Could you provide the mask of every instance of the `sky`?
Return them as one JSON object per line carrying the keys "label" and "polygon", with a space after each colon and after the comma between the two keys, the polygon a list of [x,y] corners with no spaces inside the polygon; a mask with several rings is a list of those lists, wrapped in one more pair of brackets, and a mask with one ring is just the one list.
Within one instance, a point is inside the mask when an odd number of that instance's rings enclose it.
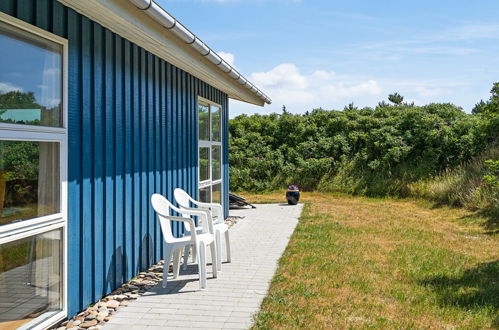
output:
{"label": "sky", "polygon": [[480,99],[488,99],[493,82],[499,81],[499,0],[420,0],[416,1],[398,0],[353,0],[347,1],[325,0],[155,0],[229,62],[273,100],[270,106],[261,107],[230,100],[230,117],[242,114],[281,112],[283,104],[291,113],[303,113],[315,108],[340,109],[352,102],[357,106],[375,106],[379,101],[387,100],[388,94],[396,92],[419,105],[435,102],[449,102],[460,106],[468,113]]}
{"label": "sky", "polygon": [[15,38],[9,35],[1,33],[0,38],[0,93],[5,93],[13,91],[28,92],[33,92],[35,97],[35,102],[47,108],[51,108],[60,104],[61,97],[60,92],[60,87],[61,81],[60,77],[61,55],[62,50],[59,46],[46,44],[44,48],[40,47],[36,40],[24,39]]}

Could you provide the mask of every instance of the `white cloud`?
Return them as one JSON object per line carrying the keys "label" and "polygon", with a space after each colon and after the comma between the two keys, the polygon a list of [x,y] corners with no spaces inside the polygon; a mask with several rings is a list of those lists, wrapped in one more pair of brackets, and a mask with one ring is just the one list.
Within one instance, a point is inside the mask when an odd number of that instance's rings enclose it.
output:
{"label": "white cloud", "polygon": [[435,35],[434,38],[438,40],[448,40],[453,41],[483,39],[499,39],[499,24],[495,22],[491,23],[483,22],[485,23],[470,24],[457,27],[442,32]]}
{"label": "white cloud", "polygon": [[263,108],[232,100],[230,106],[230,117],[245,113],[249,114],[258,113],[280,112],[284,104],[291,113],[300,113],[321,107],[325,109],[342,109],[351,102],[360,107],[368,106],[373,107],[383,100],[387,101],[388,94],[396,92],[402,95],[407,102],[415,102],[418,106],[434,102],[454,102],[457,95],[469,88],[469,84],[465,78],[457,76],[444,79],[402,79],[345,74],[339,74],[333,71],[317,69],[309,73],[303,73],[296,64],[285,63],[277,66],[266,72],[255,72],[247,77],[273,100],[272,105]]}
{"label": "white cloud", "polygon": [[13,91],[18,91],[22,92],[23,90],[22,88],[13,84],[6,82],[0,82],[0,93],[5,93]]}
{"label": "white cloud", "polygon": [[442,88],[436,87],[435,87],[416,86],[415,89],[418,93],[420,97],[426,98],[445,95],[449,95],[453,93],[452,89],[443,87]]}
{"label": "white cloud", "polygon": [[251,80],[265,88],[286,89],[298,89],[303,90],[307,88],[309,84],[309,79],[300,73],[298,67],[293,64],[281,64],[266,72],[259,72],[251,74]]}
{"label": "white cloud", "polygon": [[352,99],[364,96],[377,96],[381,94],[382,90],[377,81],[372,79],[363,79],[358,77],[348,76],[338,76],[334,71],[317,70],[309,74],[303,74],[295,64],[281,64],[266,72],[258,72],[250,75],[250,80],[269,95],[273,99],[273,103],[277,105],[285,105],[296,111],[303,111],[320,107],[331,108],[339,102],[349,103]]}
{"label": "white cloud", "polygon": [[227,52],[219,51],[221,52],[217,52],[218,55],[230,65],[234,67],[235,69],[235,55],[231,53]]}
{"label": "white cloud", "polygon": [[406,54],[425,54],[446,55],[466,55],[474,53],[478,53],[480,51],[477,49],[464,47],[442,46],[413,46],[411,47],[393,47],[390,51],[401,54],[405,53]]}
{"label": "white cloud", "polygon": [[396,61],[400,60],[404,57],[416,55],[463,56],[483,52],[483,48],[476,42],[487,39],[494,40],[499,40],[499,24],[483,22],[483,23],[472,24],[457,26],[449,29],[416,35],[410,38],[399,40],[392,40],[380,41],[369,43],[357,43],[343,49],[333,52],[345,55],[358,56],[359,53],[365,58],[379,60],[389,60]]}

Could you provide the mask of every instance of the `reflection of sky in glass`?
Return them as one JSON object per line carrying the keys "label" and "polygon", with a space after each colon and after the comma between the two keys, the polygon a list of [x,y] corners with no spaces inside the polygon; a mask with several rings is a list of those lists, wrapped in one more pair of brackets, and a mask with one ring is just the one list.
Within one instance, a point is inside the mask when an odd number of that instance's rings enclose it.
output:
{"label": "reflection of sky in glass", "polygon": [[11,28],[1,23],[0,28],[0,93],[6,93],[12,91],[33,92],[37,103],[47,108],[52,108],[59,105],[61,98],[61,73],[60,69],[61,65],[61,47],[57,45],[44,41],[43,43],[30,36],[20,33],[16,30],[16,36],[12,33]]}

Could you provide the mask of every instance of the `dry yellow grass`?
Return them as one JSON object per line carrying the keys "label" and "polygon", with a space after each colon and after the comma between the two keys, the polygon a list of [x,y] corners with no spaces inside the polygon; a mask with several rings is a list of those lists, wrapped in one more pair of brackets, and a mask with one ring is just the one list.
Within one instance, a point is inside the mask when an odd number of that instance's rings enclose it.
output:
{"label": "dry yellow grass", "polygon": [[[433,208],[431,204],[415,200],[377,199],[320,193],[302,193],[302,199],[306,204],[301,219],[281,260],[268,295],[263,302],[261,311],[255,316],[255,328],[464,328],[499,328],[499,236],[483,227],[485,220],[466,210],[446,207]],[[243,194],[250,202],[284,202],[284,191],[261,195]]]}

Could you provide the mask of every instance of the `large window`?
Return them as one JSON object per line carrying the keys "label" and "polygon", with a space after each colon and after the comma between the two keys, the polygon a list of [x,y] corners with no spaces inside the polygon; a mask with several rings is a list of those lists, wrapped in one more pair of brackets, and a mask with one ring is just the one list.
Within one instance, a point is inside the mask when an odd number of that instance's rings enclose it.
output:
{"label": "large window", "polygon": [[67,134],[65,120],[65,61],[66,41],[4,14],[0,14],[0,328],[19,328],[46,327],[66,316],[65,304],[66,204],[66,144]]}
{"label": "large window", "polygon": [[198,156],[199,158],[199,197],[200,201],[221,203],[222,189],[222,121],[222,107],[219,105],[199,97],[198,104],[198,112],[199,146]]}

